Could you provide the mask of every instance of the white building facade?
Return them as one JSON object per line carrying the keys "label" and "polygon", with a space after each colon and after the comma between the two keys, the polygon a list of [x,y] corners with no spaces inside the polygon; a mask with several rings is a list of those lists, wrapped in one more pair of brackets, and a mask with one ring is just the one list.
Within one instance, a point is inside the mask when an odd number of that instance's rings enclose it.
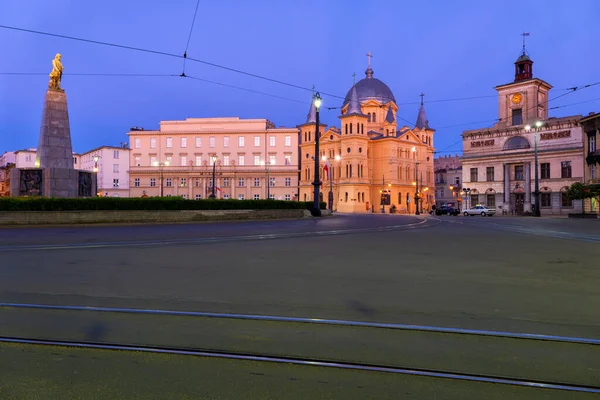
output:
{"label": "white building facade", "polygon": [[130,197],[129,178],[129,167],[130,149],[125,145],[121,147],[107,146],[99,147],[78,155],[78,159],[79,169],[89,171],[97,171],[97,195],[108,197]]}

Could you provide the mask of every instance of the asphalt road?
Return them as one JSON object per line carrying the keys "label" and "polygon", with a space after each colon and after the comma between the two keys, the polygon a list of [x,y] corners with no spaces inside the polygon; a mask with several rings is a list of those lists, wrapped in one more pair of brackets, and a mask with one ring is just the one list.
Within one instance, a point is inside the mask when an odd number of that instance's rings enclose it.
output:
{"label": "asphalt road", "polygon": [[[212,224],[1,229],[0,234],[0,302],[204,311],[369,321],[600,338],[600,221],[585,220],[483,217],[459,217],[421,218],[378,214],[283,221]],[[417,332],[196,318],[0,308],[0,336],[10,336],[167,346],[324,359],[542,380],[596,386],[600,381],[600,346],[591,346]],[[532,394],[507,395],[507,387],[428,378],[440,398],[501,398],[537,398]],[[5,390],[21,393],[44,382],[42,375],[28,376],[26,365],[54,364],[44,351],[35,347],[20,363]],[[383,380],[362,398],[394,398],[383,381],[391,379],[415,388],[401,398],[435,399],[418,378],[372,377]],[[253,386],[263,377],[245,373],[246,363],[196,359],[196,373],[225,370]],[[315,383],[323,373],[344,383],[366,378],[366,373],[290,367],[290,374],[313,374]],[[213,380],[214,398],[236,398],[224,380]],[[174,390],[189,394],[191,382],[179,380]],[[320,394],[319,384],[307,384],[298,392]],[[538,398],[567,398],[550,392],[537,389]],[[76,357],[84,366],[90,359],[85,353]],[[168,372],[153,367],[153,377]],[[2,344],[2,352],[18,351]],[[124,383],[115,383],[115,390],[124,390]],[[296,398],[270,393],[271,398]],[[119,363],[111,361],[113,370],[119,370]],[[102,353],[105,358],[123,357]],[[60,387],[61,378],[51,378]],[[219,391],[217,382],[228,387]]]}

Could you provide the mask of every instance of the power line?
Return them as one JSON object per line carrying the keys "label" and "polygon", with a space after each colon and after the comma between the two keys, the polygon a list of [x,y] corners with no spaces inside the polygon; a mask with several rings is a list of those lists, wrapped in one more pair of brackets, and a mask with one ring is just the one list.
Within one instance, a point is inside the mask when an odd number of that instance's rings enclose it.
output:
{"label": "power line", "polygon": [[182,73],[185,74],[185,67],[187,56],[187,52],[191,38],[195,22],[198,9],[199,3],[200,0],[197,0],[197,2],[192,22],[191,26],[186,45],[185,50],[183,56],[183,69]]}
{"label": "power line", "polygon": [[[89,43],[106,46],[153,54],[182,59],[184,58],[184,56],[172,53],[149,49],[112,43],[64,35],[34,30],[3,25],[0,25],[0,28],[24,32],[65,39]],[[313,92],[313,88],[309,88],[283,81],[252,73],[203,60],[189,57],[185,57],[188,60],[214,67],[263,80],[306,91]],[[339,96],[319,90],[322,95],[338,98],[344,98]]]}
{"label": "power line", "polygon": [[[99,76],[122,77],[167,77],[180,76],[175,74],[158,74],[136,73],[63,73],[63,76]],[[38,72],[0,72],[0,75],[8,75],[35,76],[48,75],[48,73]]]}

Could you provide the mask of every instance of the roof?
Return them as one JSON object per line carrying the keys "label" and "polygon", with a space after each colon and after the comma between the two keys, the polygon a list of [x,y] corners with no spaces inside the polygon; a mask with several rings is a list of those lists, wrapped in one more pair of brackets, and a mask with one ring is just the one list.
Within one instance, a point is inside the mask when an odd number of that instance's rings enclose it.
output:
{"label": "roof", "polygon": [[396,102],[396,100],[390,88],[385,83],[378,79],[373,77],[373,71],[370,67],[365,71],[366,77],[356,83],[348,92],[345,97],[343,105],[344,106],[349,103],[352,95],[352,91],[356,89],[358,97],[358,101],[361,103],[371,99],[376,100],[382,103],[387,103],[391,101]]}
{"label": "roof", "polygon": [[316,123],[316,108],[313,101],[311,101],[309,111],[307,115],[306,125],[307,124]]}
{"label": "roof", "polygon": [[349,106],[347,112],[347,114],[362,114],[361,106],[359,100],[358,93],[355,85],[354,84],[350,91]]}
{"label": "roof", "polygon": [[415,126],[415,128],[422,129],[429,129],[428,121],[425,112],[423,102],[420,107],[420,108]]}
{"label": "roof", "polygon": [[518,58],[515,63],[519,63],[525,61],[533,62],[530,58],[526,53],[522,53]]}
{"label": "roof", "polygon": [[388,107],[387,115],[386,116],[385,121],[389,123],[394,123],[395,121],[395,119],[391,105],[390,107]]}

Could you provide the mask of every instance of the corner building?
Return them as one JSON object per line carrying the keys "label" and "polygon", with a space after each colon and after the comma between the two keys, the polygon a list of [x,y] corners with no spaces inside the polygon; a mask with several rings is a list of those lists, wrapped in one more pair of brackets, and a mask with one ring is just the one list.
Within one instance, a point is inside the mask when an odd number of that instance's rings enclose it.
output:
{"label": "corner building", "polygon": [[535,202],[535,150],[537,146],[540,201],[541,215],[564,214],[581,211],[581,202],[569,199],[567,192],[570,185],[583,180],[584,153],[582,129],[579,125],[580,115],[561,117],[548,117],[548,98],[552,85],[533,76],[533,62],[524,50],[515,63],[515,78],[512,82],[495,87],[498,93],[498,121],[493,127],[464,131],[462,135],[463,145],[462,169],[463,173],[463,188],[471,189],[462,206],[472,207],[478,204],[497,208],[499,214],[524,214],[532,212]]}
{"label": "corner building", "polygon": [[237,117],[224,118],[190,118],[178,121],[161,121],[158,131],[134,127],[128,132],[131,147],[130,154],[129,185],[131,197],[152,196],[178,196],[189,199],[207,199],[212,192],[213,165],[215,178],[215,197],[223,199],[258,199],[297,200],[298,166],[298,128],[277,127],[268,119],[241,119]]}
{"label": "corner building", "polygon": [[[365,73],[366,77],[352,86],[348,92],[341,107],[340,128],[320,124],[319,158],[321,179],[320,194],[321,200],[327,202],[330,191],[333,187],[333,211],[352,213],[389,212],[393,205],[399,213],[415,213],[416,182],[418,178],[421,209],[426,212],[434,202],[435,187],[433,181],[433,142],[434,130],[429,127],[422,101],[414,129],[397,124],[398,107],[393,93],[385,83],[375,77],[370,65]],[[315,155],[316,109],[312,103],[306,121],[300,127],[300,172],[299,192],[301,201],[313,201],[314,159]],[[390,194],[390,205],[382,204],[382,193]]]}

